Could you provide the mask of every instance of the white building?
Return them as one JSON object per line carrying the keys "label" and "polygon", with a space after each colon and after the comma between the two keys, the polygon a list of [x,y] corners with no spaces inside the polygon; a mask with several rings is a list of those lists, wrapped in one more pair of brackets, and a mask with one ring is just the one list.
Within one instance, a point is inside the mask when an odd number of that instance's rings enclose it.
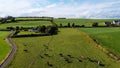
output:
{"label": "white building", "polygon": [[112,24],[119,25],[120,25],[120,20],[114,20],[112,23]]}

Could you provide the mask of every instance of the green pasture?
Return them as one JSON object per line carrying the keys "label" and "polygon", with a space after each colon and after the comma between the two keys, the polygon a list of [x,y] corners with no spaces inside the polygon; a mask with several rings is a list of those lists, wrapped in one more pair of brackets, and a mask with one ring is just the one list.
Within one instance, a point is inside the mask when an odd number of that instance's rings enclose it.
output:
{"label": "green pasture", "polygon": [[[21,38],[14,38],[12,39],[15,43],[17,47],[17,51],[15,57],[14,55],[14,59],[11,62],[6,68],[18,68],[16,67],[22,68],[119,68],[120,66],[119,62],[116,61],[110,58],[107,54],[102,51],[97,47],[96,47],[94,42],[85,34],[78,29],[70,28],[60,28],[59,31],[58,35],[48,36],[35,37]],[[95,62],[91,62],[88,58],[99,61],[103,64],[105,64],[105,66],[104,67],[100,66],[96,63]],[[71,63],[68,63],[64,60],[67,58]],[[49,64],[52,64],[52,67],[49,66],[48,63],[49,61]],[[59,55],[62,54],[63,56]],[[67,56],[70,55],[71,57]],[[46,54],[48,55],[45,55]]]}
{"label": "green pasture", "polygon": [[120,44],[119,39],[120,41],[120,34],[119,36],[120,32],[120,28],[118,27],[116,28],[81,28],[80,30],[84,31],[86,33],[92,37],[93,38],[97,40],[101,45],[102,46],[104,47],[108,50],[112,52],[116,55],[120,57]]}
{"label": "green pasture", "polygon": [[106,24],[103,23],[107,21],[107,22],[111,22],[115,19],[54,19],[55,23],[57,23],[59,26],[60,23],[64,25],[67,25],[68,23],[72,23],[70,24],[75,23],[76,25],[80,25],[91,26],[93,22],[94,24],[95,22],[100,23],[98,24],[102,26]]}
{"label": "green pasture", "polygon": [[40,34],[40,32],[36,33],[36,32],[25,31],[21,31],[16,35],[21,35],[32,34]]}
{"label": "green pasture", "polygon": [[9,45],[5,40],[6,36],[10,33],[8,32],[4,32],[0,31],[0,64],[2,62],[5,57],[6,57],[10,50],[10,46]]}
{"label": "green pasture", "polygon": [[41,26],[44,25],[52,25],[50,21],[17,21],[19,22],[10,23],[0,24],[0,29],[5,29],[7,27],[17,27],[15,26],[24,27],[35,27],[41,25]]}

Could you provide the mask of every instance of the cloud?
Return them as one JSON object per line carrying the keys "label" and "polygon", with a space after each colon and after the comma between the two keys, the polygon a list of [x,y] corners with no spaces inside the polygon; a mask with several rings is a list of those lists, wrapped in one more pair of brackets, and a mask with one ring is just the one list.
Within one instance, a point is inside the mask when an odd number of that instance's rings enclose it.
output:
{"label": "cloud", "polygon": [[45,16],[62,17],[67,17],[72,18],[70,17],[81,18],[116,18],[120,17],[120,7],[119,9],[120,5],[119,6],[120,2],[120,1],[112,2],[99,3],[95,4],[87,3],[78,3],[74,1],[76,0],[70,0],[70,2],[65,4],[63,0],[60,0],[60,2],[51,3],[50,1],[46,0],[42,1],[44,0],[18,0],[20,1],[14,0],[10,0],[9,2],[3,1],[5,0],[0,0],[0,9],[3,9],[1,10],[0,11],[0,16],[12,15],[13,16]]}

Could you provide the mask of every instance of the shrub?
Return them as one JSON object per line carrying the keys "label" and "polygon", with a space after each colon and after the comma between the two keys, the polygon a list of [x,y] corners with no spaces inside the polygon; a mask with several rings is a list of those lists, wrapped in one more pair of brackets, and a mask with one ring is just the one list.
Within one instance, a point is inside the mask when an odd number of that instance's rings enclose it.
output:
{"label": "shrub", "polygon": [[60,27],[64,27],[63,26],[60,22]]}
{"label": "shrub", "polygon": [[93,22],[92,27],[98,27],[98,23],[94,23]]}
{"label": "shrub", "polygon": [[59,33],[58,32],[58,27],[54,26],[48,26],[46,30],[46,33],[48,33],[52,35]]}
{"label": "shrub", "polygon": [[14,27],[6,27],[7,30],[14,30]]}
{"label": "shrub", "polygon": [[70,23],[68,23],[68,27],[71,27]]}
{"label": "shrub", "polygon": [[72,27],[75,27],[75,23],[72,23]]}
{"label": "shrub", "polygon": [[85,25],[81,25],[81,27],[85,27]]}
{"label": "shrub", "polygon": [[39,26],[40,32],[45,33],[46,29],[46,26],[44,25],[40,27]]}

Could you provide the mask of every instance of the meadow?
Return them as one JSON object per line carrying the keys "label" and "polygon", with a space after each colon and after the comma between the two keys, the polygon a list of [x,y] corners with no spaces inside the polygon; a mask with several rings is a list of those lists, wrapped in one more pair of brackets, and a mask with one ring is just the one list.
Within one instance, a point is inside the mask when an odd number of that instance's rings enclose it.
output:
{"label": "meadow", "polygon": [[120,43],[119,42],[120,38],[119,33],[120,35],[120,28],[118,27],[116,28],[85,28],[87,29],[81,28],[80,31],[83,31],[89,35],[93,38],[97,40],[100,44],[102,46],[111,52],[112,52],[116,55],[120,57],[120,45],[119,47]]}
{"label": "meadow", "polygon": [[[12,61],[6,68],[17,68],[15,67],[24,68],[51,68],[49,67],[56,68],[116,68],[120,67],[119,63],[112,59],[105,53],[99,49],[93,41],[84,33],[75,28],[63,28],[59,29],[59,34],[57,35],[49,36],[39,37],[21,38],[14,38],[12,39],[15,43],[18,48],[18,49],[14,58]],[[96,62],[93,61],[101,61],[99,62],[105,65],[103,66],[98,65]],[[50,65],[51,63],[51,67]]]}
{"label": "meadow", "polygon": [[75,23],[76,25],[80,25],[91,26],[93,22],[94,24],[95,22],[99,23],[100,26],[106,25],[103,23],[106,21],[111,22],[115,19],[54,19],[55,23],[59,25],[61,23],[63,25],[67,25],[69,22],[70,24]]}
{"label": "meadow", "polygon": [[13,22],[10,23],[0,24],[0,29],[6,29],[6,27],[17,27],[15,26],[24,27],[35,27],[41,25],[51,25],[51,22],[49,21],[17,21],[19,22],[15,22],[11,23]]}
{"label": "meadow", "polygon": [[6,57],[10,50],[10,46],[9,45],[5,40],[5,39],[9,33],[10,32],[6,32],[0,31],[0,64],[2,62],[5,57]]}
{"label": "meadow", "polygon": [[[119,37],[120,29],[119,27],[111,27],[109,28],[60,28],[59,31],[58,35],[39,37],[35,37],[17,38],[12,38],[12,41],[16,44],[17,48],[17,51],[13,59],[8,65],[6,68],[18,68],[16,67],[23,68],[51,68],[49,67],[58,68],[118,68],[120,67],[120,63],[115,60],[114,60],[103,51],[99,48],[95,46],[98,45],[90,38],[88,37],[90,36],[95,39],[99,42],[101,46],[112,52],[118,56],[120,56],[119,44],[119,40],[120,36]],[[77,25],[81,25],[90,26],[93,24],[91,23],[98,22],[99,24],[99,25],[103,26],[105,21],[113,21],[113,19],[54,19],[54,22],[59,25],[60,23],[64,25],[75,23]],[[6,29],[6,27],[17,27],[15,26],[24,27],[35,27],[41,25],[52,25],[50,21],[17,21],[19,22],[0,24],[0,29]],[[9,33],[10,32],[0,32],[1,33],[0,36],[1,37],[0,44],[1,45],[0,48],[1,48],[0,53],[1,54],[0,56],[1,62],[4,58],[8,53],[10,49],[8,44],[6,43],[4,39]],[[19,35],[28,34],[37,34],[33,32],[20,31],[21,32],[17,34]],[[98,60],[102,65],[103,63],[103,67],[98,64]]]}

